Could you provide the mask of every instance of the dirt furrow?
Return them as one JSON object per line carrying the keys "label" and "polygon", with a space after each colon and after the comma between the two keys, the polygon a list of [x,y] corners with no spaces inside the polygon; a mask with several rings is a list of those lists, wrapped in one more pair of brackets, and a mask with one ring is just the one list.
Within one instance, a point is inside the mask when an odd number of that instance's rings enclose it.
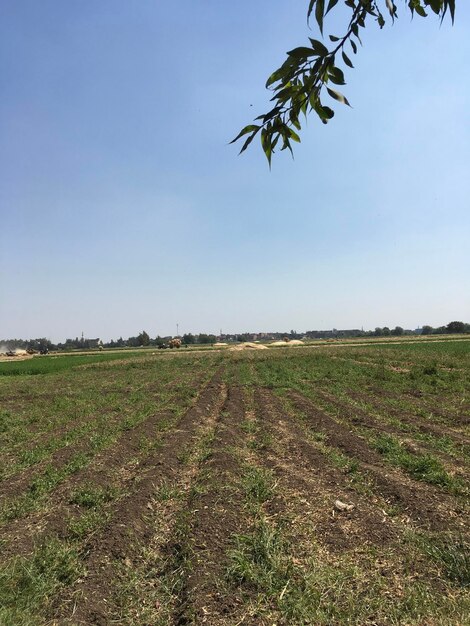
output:
{"label": "dirt furrow", "polygon": [[116,444],[93,459],[92,464],[68,477],[51,495],[47,502],[47,511],[41,510],[15,520],[2,530],[2,549],[1,562],[14,555],[25,555],[31,552],[36,544],[46,535],[55,534],[62,536],[66,534],[68,526],[73,519],[77,519],[81,513],[80,507],[70,502],[73,491],[85,485],[90,484],[97,488],[105,488],[124,487],[132,482],[140,472],[146,456],[140,449],[142,438],[154,437],[158,424],[167,420],[170,414],[156,414],[141,423],[131,431],[125,431]]}
{"label": "dirt furrow", "polygon": [[[442,396],[434,397],[418,389],[410,389],[399,392],[389,390],[374,386],[370,388],[370,393],[379,397],[389,398],[392,400],[402,401],[403,400],[420,411],[425,410],[430,414],[432,414],[439,418],[439,423],[435,424],[439,428],[445,422],[458,428],[470,424],[470,407],[462,403],[458,410],[452,410],[443,406],[444,402]],[[452,426],[448,427],[452,429]]]}
{"label": "dirt furrow", "polygon": [[[107,416],[105,428],[118,423],[124,419],[122,413],[118,408],[105,412],[102,407],[98,414],[91,412],[78,418],[71,418],[50,431],[43,432],[34,439],[21,444],[21,453],[32,451],[40,445],[44,445],[59,438],[63,441],[50,454],[41,460],[2,479],[0,483],[0,498],[9,496],[22,491],[27,487],[27,483],[33,479],[48,464],[53,464],[56,468],[65,465],[72,456],[82,449],[83,443],[70,440],[77,428],[84,428],[83,435],[87,435],[95,429],[93,424]],[[161,384],[148,386],[147,394],[152,397],[163,388]],[[174,382],[164,386],[166,393],[170,389],[179,386],[180,382]],[[192,380],[189,384],[195,389],[200,385],[200,375],[196,380]],[[124,398],[132,391],[124,387],[119,391]],[[14,466],[16,459],[10,455],[9,463]],[[105,390],[99,390],[100,395],[106,394]]]}
{"label": "dirt furrow", "polygon": [[373,480],[379,493],[387,500],[400,506],[405,514],[409,515],[416,523],[435,530],[439,530],[459,525],[463,522],[461,518],[462,511],[458,508],[455,501],[449,498],[439,490],[423,483],[418,483],[397,471],[384,466],[384,459],[376,452],[370,448],[366,441],[322,411],[312,402],[297,392],[292,391],[287,394],[295,407],[303,413],[314,431],[326,434],[328,444],[340,450],[357,460],[360,464],[361,469],[366,471]]}
{"label": "dirt furrow", "polygon": [[358,400],[370,404],[374,410],[383,414],[387,413],[405,423],[411,422],[419,432],[441,437],[445,434],[455,443],[462,446],[467,443],[463,437],[457,433],[451,433],[444,427],[441,432],[435,427],[417,422],[407,414],[384,406],[379,402],[359,393],[348,391],[348,398],[341,400],[329,393],[315,388],[314,392],[316,396],[339,411],[343,420],[345,419],[353,425],[366,428],[372,431],[385,433],[400,437],[413,452],[431,453],[440,457],[454,474],[464,474],[467,463],[464,458],[458,459],[442,450],[438,450],[431,444],[410,439],[410,430],[389,424],[382,419],[373,416],[355,404]]}
{"label": "dirt furrow", "polygon": [[[348,474],[334,467],[324,453],[306,440],[305,431],[292,415],[288,417],[279,399],[266,389],[259,389],[256,394],[256,411],[263,428],[272,434],[272,444],[266,448],[262,457],[264,464],[273,470],[280,479],[296,496],[297,503],[303,505],[304,514],[314,518],[319,540],[327,545],[329,549],[343,550],[361,543],[370,543],[378,545],[387,544],[396,537],[396,531],[391,521],[384,513],[381,502],[361,495],[352,485]],[[333,507],[336,500],[354,504],[354,510],[339,512]]]}
{"label": "dirt furrow", "polygon": [[212,453],[205,467],[207,473],[204,479],[199,485],[198,495],[191,500],[191,514],[186,549],[190,557],[190,568],[181,591],[174,622],[179,625],[188,624],[227,624],[227,620],[240,603],[240,598],[223,588],[229,550],[232,546],[232,536],[243,528],[246,524],[239,484],[242,468],[240,456],[234,452],[234,447],[240,451],[247,436],[241,428],[244,417],[243,399],[240,388],[230,386],[226,403],[217,426]]}
{"label": "dirt furrow", "polygon": [[85,452],[90,449],[90,443],[89,439],[86,435],[101,435],[109,431],[111,427],[121,421],[122,417],[118,415],[114,415],[106,424],[102,424],[95,430],[92,423],[93,417],[89,418],[90,428],[86,430],[85,436],[76,441],[68,442],[53,452],[50,456],[35,464],[10,477],[5,478],[0,485],[0,498],[13,497],[22,493],[28,489],[35,478],[41,474],[47,466],[52,465],[55,469],[59,470],[70,462],[73,457],[80,453]]}
{"label": "dirt furrow", "polygon": [[347,394],[353,401],[364,402],[370,405],[379,412],[385,412],[403,422],[409,422],[421,432],[426,434],[430,434],[438,437],[447,436],[458,445],[470,445],[469,439],[462,433],[454,429],[441,424],[436,424],[416,414],[402,409],[398,409],[388,404],[384,404],[383,400],[372,394],[366,394],[348,389]]}
{"label": "dirt furrow", "polygon": [[[47,511],[41,510],[12,521],[2,529],[2,561],[7,560],[10,556],[27,554],[33,550],[35,544],[47,534],[56,533],[61,536],[66,533],[70,521],[81,514],[80,508],[70,502],[73,491],[87,484],[105,488],[114,487],[127,488],[146,467],[146,453],[141,444],[155,439],[158,430],[165,427],[169,420],[174,419],[170,412],[160,412],[144,420],[129,430],[123,431],[115,442],[91,459],[90,464],[67,477],[51,494],[47,501]],[[78,454],[79,449],[71,447],[70,453]]]}
{"label": "dirt furrow", "polygon": [[86,561],[87,574],[85,579],[76,584],[65,599],[61,612],[62,623],[107,625],[113,608],[113,578],[116,560],[121,563],[132,559],[151,539],[155,531],[155,514],[153,510],[152,497],[159,487],[167,482],[174,482],[181,479],[182,474],[191,470],[183,462],[180,457],[183,450],[194,446],[197,441],[198,433],[205,424],[215,421],[222,407],[226,394],[225,387],[219,382],[221,377],[217,374],[200,395],[196,404],[186,412],[175,430],[168,434],[161,448],[149,455],[140,466],[139,481],[131,493],[123,498],[113,507],[111,520],[100,533],[92,537],[85,548],[87,556]]}

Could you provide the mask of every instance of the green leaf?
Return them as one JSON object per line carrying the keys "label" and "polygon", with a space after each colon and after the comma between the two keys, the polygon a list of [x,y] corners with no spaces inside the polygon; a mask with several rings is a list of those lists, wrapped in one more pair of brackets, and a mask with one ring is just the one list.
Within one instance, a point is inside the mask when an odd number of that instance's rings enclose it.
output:
{"label": "green leaf", "polygon": [[331,108],[326,106],[322,106],[322,109],[324,114],[327,119],[329,119],[333,118],[335,113],[334,112]]}
{"label": "green leaf", "polygon": [[310,38],[309,39],[311,43],[312,47],[312,48],[318,56],[322,56],[322,57],[326,56],[329,52],[325,45],[321,42],[317,40]]}
{"label": "green leaf", "polygon": [[277,105],[267,113],[256,118],[254,119],[262,119],[263,123],[274,118],[277,116],[282,107],[281,105]]}
{"label": "green leaf", "polygon": [[261,132],[261,142],[263,150],[268,160],[269,166],[271,166],[272,148],[271,136],[267,126]]}
{"label": "green leaf", "polygon": [[239,133],[230,143],[231,144],[235,142],[243,136],[251,132],[255,132],[256,134],[260,128],[260,126],[256,125],[246,125]]}
{"label": "green leaf", "polygon": [[353,65],[353,64],[349,58],[343,50],[342,55],[342,57],[345,64],[351,68],[355,67]]}
{"label": "green leaf", "polygon": [[280,68],[271,74],[266,83],[266,88],[268,88],[273,84],[278,81],[284,76],[286,75],[286,70],[282,68]]}
{"label": "green leaf", "polygon": [[317,54],[315,50],[311,48],[305,47],[299,47],[287,52],[287,56],[299,59],[298,58],[302,59]]}
{"label": "green leaf", "polygon": [[309,20],[315,4],[316,0],[310,0],[307,15],[307,23],[309,23]]}
{"label": "green leaf", "polygon": [[314,109],[317,114],[320,118],[323,123],[327,123],[334,115],[334,111],[329,107],[322,105],[322,104],[319,99],[316,101]]}
{"label": "green leaf", "polygon": [[439,15],[441,10],[441,0],[428,0],[428,3],[435,14]]}
{"label": "green leaf", "polygon": [[243,153],[246,150],[253,140],[257,133],[258,132],[255,132],[247,138],[242,147],[239,153],[239,155]]}
{"label": "green leaf", "polygon": [[386,5],[392,18],[394,18],[396,14],[396,7],[393,1],[394,0],[386,0]]}
{"label": "green leaf", "polygon": [[342,70],[341,69],[336,67],[333,67],[328,69],[328,74],[331,81],[332,82],[337,85],[344,85],[345,83],[344,74]]}
{"label": "green leaf", "polygon": [[293,110],[291,110],[289,117],[290,122],[298,129],[296,130],[301,130],[301,125],[298,119],[298,117],[297,113]]}
{"label": "green leaf", "polygon": [[332,42],[336,42],[340,40],[340,38],[336,36],[330,35],[329,34],[329,38]]}
{"label": "green leaf", "polygon": [[329,1],[326,12],[325,11],[325,16],[335,7],[339,0],[329,0]]}
{"label": "green leaf", "polygon": [[276,146],[278,142],[280,135],[280,133],[279,132],[273,140],[272,143],[272,151],[274,154],[274,149]]}
{"label": "green leaf", "polygon": [[427,14],[423,7],[420,5],[416,5],[415,8],[416,13],[422,17],[427,17]]}
{"label": "green leaf", "polygon": [[350,40],[350,43],[353,50],[354,54],[357,54],[357,44],[352,40]]}
{"label": "green leaf", "polygon": [[344,95],[337,91],[327,87],[328,94],[334,99],[348,106],[351,106],[347,99]]}
{"label": "green leaf", "polygon": [[301,141],[300,138],[295,131],[291,128],[288,129],[290,138],[291,138],[298,143],[302,142]]}
{"label": "green leaf", "polygon": [[324,4],[324,0],[317,0],[315,8],[315,16],[321,33],[323,36],[323,28],[324,8],[325,10]]}
{"label": "green leaf", "polygon": [[454,23],[455,13],[455,0],[448,0],[448,6],[450,11],[452,23]]}

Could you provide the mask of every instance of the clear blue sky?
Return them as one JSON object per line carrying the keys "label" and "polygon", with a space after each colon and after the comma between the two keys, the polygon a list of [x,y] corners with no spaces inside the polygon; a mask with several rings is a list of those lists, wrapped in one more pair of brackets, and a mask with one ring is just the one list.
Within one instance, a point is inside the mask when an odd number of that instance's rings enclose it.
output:
{"label": "clear blue sky", "polygon": [[[81,334],[104,338],[133,335],[144,329],[153,336],[180,332],[224,332],[354,327],[440,325],[455,319],[470,320],[470,5],[458,0],[456,26],[433,19],[411,21],[405,14],[394,27],[368,29],[344,90],[354,108],[338,107],[335,119],[326,127],[311,117],[293,161],[285,152],[276,156],[270,172],[259,146],[240,157],[228,141],[269,104],[264,80],[283,61],[285,51],[307,42],[306,0],[242,0],[236,3],[217,0],[158,2],[151,0],[3,0],[0,5],[0,338],[46,336],[56,341]],[[328,21],[327,31],[341,33],[340,23]]]}

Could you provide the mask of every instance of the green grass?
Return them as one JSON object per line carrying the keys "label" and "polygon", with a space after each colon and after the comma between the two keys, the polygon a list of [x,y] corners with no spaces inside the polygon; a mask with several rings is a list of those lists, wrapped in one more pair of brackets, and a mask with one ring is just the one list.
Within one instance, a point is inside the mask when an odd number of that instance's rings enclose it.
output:
{"label": "green grass", "polygon": [[86,511],[78,517],[70,519],[68,526],[68,532],[72,540],[80,543],[86,540],[94,533],[104,526],[110,518],[109,513],[100,506]]}
{"label": "green grass", "polygon": [[88,509],[94,509],[116,498],[118,493],[118,489],[108,486],[99,486],[92,484],[85,484],[73,492],[69,498],[69,502]]}
{"label": "green grass", "polygon": [[385,434],[381,434],[370,439],[375,449],[387,459],[392,464],[403,469],[410,474],[413,478],[442,487],[451,492],[458,495],[465,495],[466,491],[465,487],[460,479],[449,474],[440,461],[430,454],[421,454],[409,452],[401,443],[399,439],[391,435]]}
{"label": "green grass", "polygon": [[[146,418],[158,412],[165,415],[152,434],[141,439],[126,461],[134,470],[150,450],[165,442],[159,433],[172,428],[220,363],[225,365],[224,381],[242,388],[246,414],[241,424],[244,442],[235,441],[225,450],[240,462],[242,471],[225,485],[210,467],[215,433],[202,429],[188,447],[175,452],[184,463],[185,484],[169,481],[156,490],[149,509],[155,520],[155,537],[130,564],[121,563],[110,586],[118,605],[112,623],[168,625],[181,603],[187,601],[185,585],[194,565],[192,547],[203,557],[203,551],[192,543],[192,521],[200,494],[216,488],[222,501],[236,493],[241,518],[228,558],[227,573],[216,590],[233,598],[241,614],[258,623],[312,626],[383,624],[394,626],[453,625],[465,622],[468,616],[469,552],[468,539],[449,532],[409,531],[400,516],[394,516],[391,545],[368,545],[352,512],[345,529],[361,537],[337,551],[326,542],[319,522],[325,514],[309,507],[328,506],[330,491],[318,484],[318,503],[309,497],[308,486],[291,486],[275,463],[272,471],[264,465],[289,442],[277,437],[256,413],[256,386],[271,389],[282,400],[283,422],[295,421],[309,443],[323,454],[322,462],[342,472],[341,483],[362,495],[358,502],[389,511],[357,461],[329,445],[326,433],[316,431],[288,401],[291,389],[311,398],[320,408],[378,450],[387,464],[402,468],[412,477],[442,487],[461,509],[466,486],[439,457],[440,450],[462,462],[468,450],[448,437],[420,433],[406,415],[420,412],[436,426],[462,414],[470,402],[470,344],[465,341],[427,344],[325,346],[292,350],[268,350],[248,353],[186,352],[151,355],[147,352],[47,357],[0,365],[0,453],[6,461],[4,478],[31,466],[29,487],[17,499],[4,503],[3,522],[37,510],[40,527],[59,485]],[[107,486],[91,483],[60,487],[70,515],[64,539],[49,538],[30,555],[4,562],[0,571],[0,625],[10,626],[46,626],[60,615],[59,605],[82,576],[90,537],[102,530],[129,483],[116,466]],[[361,405],[372,417],[406,433],[407,443],[372,426],[365,428],[349,419],[349,413],[321,402],[323,390],[343,403],[353,389],[382,402],[375,412]],[[64,445],[78,447],[65,467],[55,465],[51,456]],[[432,453],[417,453],[411,442],[426,444]],[[190,624],[191,610],[184,605],[182,611]],[[298,500],[304,489],[308,506]],[[331,523],[340,526],[343,520],[337,515]],[[407,531],[419,537],[406,542]],[[388,416],[386,400],[395,409]],[[229,613],[225,623],[237,623]]]}
{"label": "green grass", "polygon": [[463,587],[470,587],[470,540],[462,535],[457,536],[449,534],[443,536],[423,538],[421,544],[423,551],[430,557],[441,567],[442,571],[447,578],[452,581]]}
{"label": "green grass", "polygon": [[37,356],[33,358],[19,361],[0,362],[0,376],[8,376],[41,375],[50,374],[84,365],[101,363],[114,360],[134,358],[150,355],[145,352],[131,351],[133,352],[111,353],[98,353],[91,355],[85,355],[81,354],[73,355],[57,355]]}
{"label": "green grass", "polygon": [[[402,564],[394,552],[362,549],[357,555],[353,552],[345,552],[338,558],[332,558],[316,545],[314,535],[307,547],[303,536],[301,552],[297,550],[299,528],[291,525],[288,519],[275,522],[260,514],[248,531],[234,536],[226,574],[228,583],[240,591],[248,604],[247,611],[258,615],[261,623],[282,623],[295,625],[328,626],[332,624],[345,624],[360,626],[371,623],[390,624],[396,626],[407,624],[419,626],[428,622],[443,625],[459,624],[468,609],[468,603],[457,594],[433,590],[431,576],[428,582],[416,577],[407,578],[408,562],[415,558],[414,552],[409,552]],[[406,582],[401,592],[390,593],[391,581],[382,575],[377,562],[394,563],[393,569]]]}
{"label": "green grass", "polygon": [[69,476],[75,473],[88,464],[90,456],[83,453],[79,453],[72,458],[66,465],[59,469],[53,466],[49,466],[38,476],[34,479],[27,490],[20,495],[4,502],[0,510],[0,521],[4,523],[24,516],[39,508],[45,502],[48,495],[62,482]]}
{"label": "green grass", "polygon": [[78,578],[84,572],[77,551],[68,543],[53,539],[41,545],[31,557],[15,559],[0,571],[0,624],[7,626],[38,626],[45,623],[47,616],[51,614],[57,600],[62,590]]}
{"label": "green grass", "polygon": [[244,469],[242,480],[243,486],[246,496],[250,502],[254,502],[257,504],[261,504],[272,498],[274,486],[274,477],[272,471],[260,467],[247,465]]}

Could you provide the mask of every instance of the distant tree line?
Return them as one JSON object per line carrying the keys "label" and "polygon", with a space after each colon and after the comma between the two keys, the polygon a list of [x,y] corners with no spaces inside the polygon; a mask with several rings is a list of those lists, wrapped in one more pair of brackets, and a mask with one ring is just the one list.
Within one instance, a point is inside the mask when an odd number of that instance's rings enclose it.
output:
{"label": "distant tree line", "polygon": [[422,335],[441,334],[457,334],[470,333],[470,324],[459,321],[453,321],[446,325],[448,326],[443,326],[435,328],[426,324],[422,328]]}
{"label": "distant tree line", "polygon": [[[365,337],[379,337],[413,335],[437,335],[470,333],[470,324],[459,321],[452,321],[446,325],[434,328],[428,325],[414,330],[407,330],[399,326],[392,328],[386,327],[377,327],[373,330],[367,331],[360,329],[338,330],[312,330],[302,333],[292,330],[288,332],[224,334],[219,335],[202,333],[198,334],[186,333],[181,338],[182,344],[186,346],[195,345],[210,345],[219,341],[229,343],[238,342],[278,340],[287,338],[292,339],[319,339]],[[62,343],[53,343],[48,338],[22,339],[0,339],[0,345],[9,349],[32,349],[37,351],[66,350],[64,351],[106,348],[132,348],[152,346],[157,347],[167,345],[173,337],[169,336],[151,338],[147,332],[143,330],[136,336],[103,342],[99,338],[95,339],[80,338],[68,339]]]}

